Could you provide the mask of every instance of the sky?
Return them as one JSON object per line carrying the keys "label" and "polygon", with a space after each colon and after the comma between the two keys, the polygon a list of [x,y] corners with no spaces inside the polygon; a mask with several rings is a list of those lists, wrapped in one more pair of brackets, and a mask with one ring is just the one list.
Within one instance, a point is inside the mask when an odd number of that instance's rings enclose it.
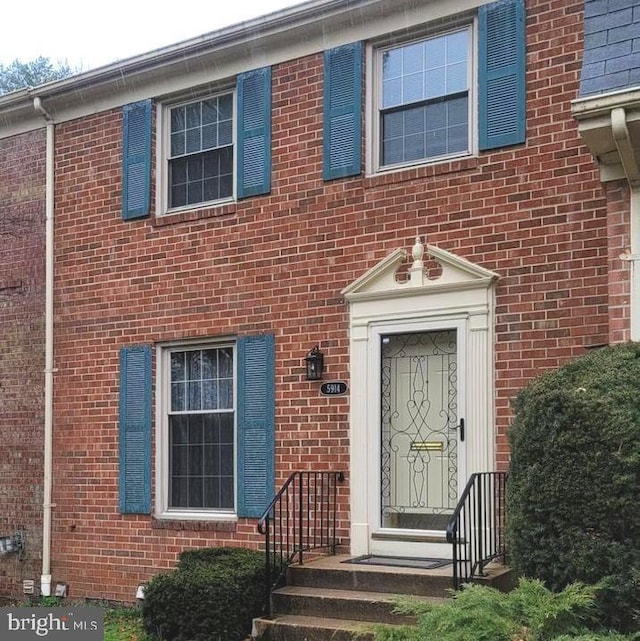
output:
{"label": "sky", "polygon": [[4,0],[2,11],[3,32],[0,41],[0,64],[7,64],[18,58],[24,62],[43,56],[55,61],[66,61],[72,66],[84,71],[157,49],[231,25],[301,3],[301,0],[161,0],[108,0],[101,2],[89,2],[82,0]]}

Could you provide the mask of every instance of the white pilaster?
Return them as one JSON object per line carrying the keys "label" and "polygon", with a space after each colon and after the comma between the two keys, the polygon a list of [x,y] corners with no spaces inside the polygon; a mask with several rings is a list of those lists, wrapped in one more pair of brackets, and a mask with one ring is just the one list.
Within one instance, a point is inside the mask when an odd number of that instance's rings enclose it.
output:
{"label": "white pilaster", "polygon": [[368,334],[366,325],[352,325],[350,337],[351,374],[350,395],[350,469],[349,473],[351,521],[351,553],[355,555],[367,554],[370,535],[367,494],[363,490],[369,475],[366,443],[370,437],[368,436],[367,401],[369,397],[367,367]]}
{"label": "white pilaster", "polygon": [[493,374],[489,318],[489,308],[471,313],[468,320],[467,372],[468,413],[466,419],[467,475],[476,472],[493,471],[495,458],[494,453],[493,400]]}

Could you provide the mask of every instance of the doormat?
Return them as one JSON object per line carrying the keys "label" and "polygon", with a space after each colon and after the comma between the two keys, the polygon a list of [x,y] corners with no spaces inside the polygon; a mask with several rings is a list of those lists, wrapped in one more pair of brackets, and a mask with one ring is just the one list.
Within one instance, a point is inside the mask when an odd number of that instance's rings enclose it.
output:
{"label": "doormat", "polygon": [[400,567],[426,569],[433,569],[443,567],[451,564],[451,559],[431,558],[419,558],[401,557],[370,555],[365,555],[342,561],[342,563],[369,565]]}

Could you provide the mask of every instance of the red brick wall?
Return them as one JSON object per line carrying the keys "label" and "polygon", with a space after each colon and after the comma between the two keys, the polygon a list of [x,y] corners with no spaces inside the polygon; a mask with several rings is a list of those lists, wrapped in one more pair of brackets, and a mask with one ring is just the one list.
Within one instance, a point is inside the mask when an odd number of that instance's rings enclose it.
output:
{"label": "red brick wall", "polygon": [[44,129],[0,141],[0,434],[2,441],[0,448],[0,536],[12,534],[21,529],[26,532],[26,555],[20,562],[14,555],[0,557],[0,597],[22,595],[22,580],[41,576],[40,557],[42,519],[44,354],[44,230],[45,138]]}
{"label": "red brick wall", "polygon": [[[219,208],[166,218],[123,223],[120,215],[121,117],[119,109],[57,127],[56,242],[56,420],[53,579],[69,581],[72,594],[131,600],[137,583],[174,564],[181,549],[209,544],[258,544],[254,521],[240,520],[236,526],[154,522],[150,516],[119,516],[117,509],[117,471],[118,349],[124,344],[274,331],[276,336],[276,459],[278,484],[295,468],[311,466],[348,469],[348,397],[322,398],[314,384],[303,381],[303,356],[313,344],[321,343],[329,377],[348,380],[348,314],[340,290],[398,247],[410,248],[417,231],[431,243],[500,273],[496,294],[496,397],[499,465],[504,468],[509,460],[506,438],[510,399],[529,378],[608,340],[607,207],[591,156],[580,143],[569,102],[576,97],[581,57],[582,0],[528,1],[527,144],[466,159],[379,176],[322,183],[322,58],[320,54],[273,67],[273,193]],[[342,494],[341,535],[348,536],[347,488]]]}
{"label": "red brick wall", "polygon": [[570,101],[576,97],[582,56],[582,2],[527,2],[527,148],[494,156],[490,162],[498,171],[496,178],[504,176],[504,183],[498,183],[496,195],[500,194],[501,204],[491,202],[503,218],[493,230],[498,233],[497,258],[494,269],[502,275],[497,292],[496,338],[498,462],[504,469],[508,464],[507,434],[510,400],[528,379],[545,369],[556,367],[581,353],[584,348],[608,343],[607,276],[607,215],[604,195],[593,160],[579,140],[576,122],[571,118]]}

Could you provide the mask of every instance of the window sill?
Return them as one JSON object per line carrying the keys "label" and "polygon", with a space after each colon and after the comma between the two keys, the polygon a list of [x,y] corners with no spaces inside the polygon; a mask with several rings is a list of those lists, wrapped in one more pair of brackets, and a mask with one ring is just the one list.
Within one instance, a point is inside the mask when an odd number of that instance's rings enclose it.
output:
{"label": "window sill", "polygon": [[218,518],[206,519],[197,515],[191,518],[178,518],[169,516],[165,517],[154,516],[152,520],[152,529],[176,530],[191,531],[210,531],[235,532],[237,528],[237,519],[235,516],[227,518],[223,517]]}
{"label": "window sill", "polygon": [[477,168],[479,163],[479,158],[476,156],[467,156],[462,158],[438,163],[407,167],[384,171],[366,176],[364,184],[364,188],[372,188],[402,182],[435,177],[442,175],[464,171]]}
{"label": "window sill", "polygon": [[205,207],[183,211],[171,212],[164,214],[156,214],[152,219],[153,226],[157,227],[161,227],[174,224],[189,222],[235,214],[236,210],[236,202],[231,202],[223,204]]}

